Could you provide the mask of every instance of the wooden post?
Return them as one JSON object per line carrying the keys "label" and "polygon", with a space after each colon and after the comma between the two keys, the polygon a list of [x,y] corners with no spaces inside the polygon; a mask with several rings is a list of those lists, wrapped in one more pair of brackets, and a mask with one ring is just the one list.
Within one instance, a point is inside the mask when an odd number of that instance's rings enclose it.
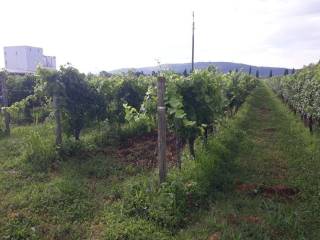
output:
{"label": "wooden post", "polygon": [[159,173],[160,183],[164,182],[166,179],[167,170],[166,159],[166,113],[164,101],[165,87],[165,78],[163,77],[158,77],[157,86],[158,108],[157,107],[158,113],[158,153],[159,169]]}
{"label": "wooden post", "polygon": [[56,139],[56,145],[59,146],[62,144],[62,133],[61,118],[61,114],[60,107],[59,98],[56,93],[53,96],[53,101],[54,115],[56,123],[55,133]]}
{"label": "wooden post", "polygon": [[[5,72],[1,72],[0,75],[0,79],[1,83],[2,93],[3,103],[4,107],[8,107],[8,94],[7,90],[6,81],[7,76]],[[4,109],[4,115],[5,129],[5,133],[6,135],[10,135],[10,114],[6,111],[8,110]]]}
{"label": "wooden post", "polygon": [[313,119],[311,115],[309,118],[308,124],[310,133],[313,133]]}
{"label": "wooden post", "polygon": [[182,137],[176,136],[176,145],[177,151],[176,149],[177,153],[177,166],[180,170],[182,166],[182,150],[183,144],[181,138]]}
{"label": "wooden post", "polygon": [[181,139],[178,133],[178,126],[176,122],[175,124],[175,134],[176,140],[175,138],[176,142],[176,165],[180,170],[181,168],[181,159],[182,155],[181,148],[182,148]]}

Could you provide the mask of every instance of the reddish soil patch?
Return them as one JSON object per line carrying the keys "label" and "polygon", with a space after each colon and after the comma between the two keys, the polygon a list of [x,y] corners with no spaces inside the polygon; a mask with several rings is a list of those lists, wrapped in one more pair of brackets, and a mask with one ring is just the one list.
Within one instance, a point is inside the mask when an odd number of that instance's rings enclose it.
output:
{"label": "reddish soil patch", "polygon": [[264,222],[263,221],[260,217],[256,216],[248,215],[250,216],[238,216],[234,214],[231,214],[227,216],[227,222],[230,224],[234,225],[238,225],[242,223],[256,224],[260,224]]}
{"label": "reddish soil patch", "polygon": [[259,108],[260,111],[264,113],[268,113],[272,110],[271,109],[266,107],[263,107]]}
{"label": "reddish soil patch", "polygon": [[[120,147],[117,151],[116,154],[120,159],[127,163],[137,166],[145,168],[153,168],[157,166],[157,132],[152,132],[139,136],[130,138],[123,144]],[[176,161],[176,152],[175,137],[172,133],[167,133],[167,145],[166,158],[169,164],[173,165]]]}
{"label": "reddish soil patch", "polygon": [[262,130],[265,132],[272,133],[276,131],[276,128],[266,128]]}
{"label": "reddish soil patch", "polygon": [[300,190],[290,187],[281,184],[272,186],[266,186],[255,184],[240,184],[236,186],[236,191],[241,192],[243,192],[250,195],[254,194],[255,195],[261,194],[263,196],[268,198],[279,197],[287,199],[291,199],[300,192],[298,191]]}
{"label": "reddish soil patch", "polygon": [[257,184],[239,184],[238,186],[237,184],[236,191],[241,192],[253,192],[258,190],[259,188]]}
{"label": "reddish soil patch", "polygon": [[239,217],[234,214],[231,214],[227,216],[227,220],[228,224],[237,225],[240,223],[239,218]]}
{"label": "reddish soil patch", "polygon": [[247,217],[243,217],[242,220],[245,222],[253,224],[261,224],[263,222],[262,219],[256,216],[245,216]]}
{"label": "reddish soil patch", "polygon": [[299,193],[299,190],[294,188],[289,187],[284,185],[279,184],[279,185],[272,186],[270,187],[261,187],[262,193],[265,197],[267,197],[271,198],[275,196],[279,196],[288,199],[292,199],[295,195]]}
{"label": "reddish soil patch", "polygon": [[265,107],[261,107],[260,109],[259,107],[259,113],[260,117],[265,118],[270,114],[271,109]]}

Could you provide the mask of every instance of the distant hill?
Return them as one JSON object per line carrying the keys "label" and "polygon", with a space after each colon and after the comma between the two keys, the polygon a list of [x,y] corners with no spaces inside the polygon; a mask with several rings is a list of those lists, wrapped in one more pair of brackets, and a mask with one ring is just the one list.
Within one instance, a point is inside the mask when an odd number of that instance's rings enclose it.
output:
{"label": "distant hill", "polygon": [[[130,70],[135,71],[141,71],[146,74],[151,74],[153,70],[156,72],[160,70],[170,70],[179,73],[183,73],[185,69],[189,73],[191,69],[191,63],[180,63],[178,64],[163,64],[159,66],[144,67],[138,68],[124,68],[111,71],[111,73],[119,73],[126,72]],[[195,62],[195,69],[203,69],[209,66],[215,66],[219,70],[225,73],[237,69],[244,72],[249,72],[250,65],[238,63],[226,62]],[[270,73],[270,70],[272,70],[274,76],[279,75],[283,75],[286,68],[271,67],[257,66],[251,66],[251,73],[254,75],[258,69],[260,77],[268,77]],[[291,74],[291,69],[287,68],[288,69]]]}

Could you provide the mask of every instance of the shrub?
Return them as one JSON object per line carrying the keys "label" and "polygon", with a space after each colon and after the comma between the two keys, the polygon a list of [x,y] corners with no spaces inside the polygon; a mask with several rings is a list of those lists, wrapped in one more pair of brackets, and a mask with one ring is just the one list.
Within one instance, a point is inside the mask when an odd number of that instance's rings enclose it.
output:
{"label": "shrub", "polygon": [[150,116],[144,111],[138,111],[133,107],[132,107],[127,104],[123,104],[123,106],[125,110],[125,118],[126,122],[121,129],[120,133],[120,140],[124,140],[128,138],[129,137],[136,136],[140,136],[148,132],[151,132],[155,127],[153,118]]}
{"label": "shrub", "polygon": [[167,228],[174,232],[178,228],[183,226],[186,222],[188,216],[197,208],[204,204],[204,192],[200,187],[196,181],[186,178],[181,172],[175,171],[169,175],[168,181],[160,185],[155,180],[151,180],[147,178],[143,178],[127,185],[124,191],[124,195],[123,197],[125,213],[129,216],[136,217],[140,217],[153,222],[159,226]]}
{"label": "shrub", "polygon": [[62,145],[60,150],[59,151],[61,156],[65,157],[66,156],[78,156],[84,153],[91,152],[96,149],[96,145],[93,143],[89,141],[83,140],[76,140],[72,138],[66,138]]}

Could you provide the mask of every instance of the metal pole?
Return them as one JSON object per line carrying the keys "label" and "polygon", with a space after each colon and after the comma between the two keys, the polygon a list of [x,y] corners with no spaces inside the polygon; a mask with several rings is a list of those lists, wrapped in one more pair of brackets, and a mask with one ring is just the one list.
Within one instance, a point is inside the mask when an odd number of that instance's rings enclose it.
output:
{"label": "metal pole", "polygon": [[194,70],[194,34],[195,28],[194,15],[194,11],[192,15],[193,16],[192,31],[192,59],[191,72],[195,71]]}

